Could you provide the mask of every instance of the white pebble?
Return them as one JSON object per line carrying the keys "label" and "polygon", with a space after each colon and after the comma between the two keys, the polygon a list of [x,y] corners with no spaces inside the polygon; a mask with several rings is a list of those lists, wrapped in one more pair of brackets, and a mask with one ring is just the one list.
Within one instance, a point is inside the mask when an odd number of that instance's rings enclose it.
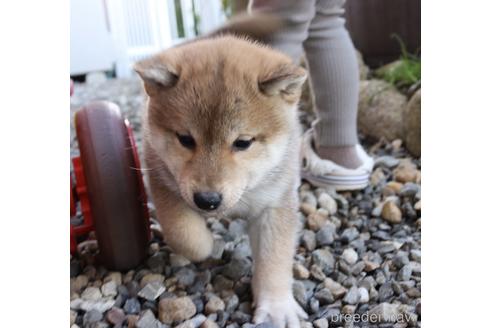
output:
{"label": "white pebble", "polygon": [[348,264],[352,265],[356,263],[358,259],[358,255],[356,251],[352,248],[348,248],[343,251],[342,256],[343,260],[345,260]]}

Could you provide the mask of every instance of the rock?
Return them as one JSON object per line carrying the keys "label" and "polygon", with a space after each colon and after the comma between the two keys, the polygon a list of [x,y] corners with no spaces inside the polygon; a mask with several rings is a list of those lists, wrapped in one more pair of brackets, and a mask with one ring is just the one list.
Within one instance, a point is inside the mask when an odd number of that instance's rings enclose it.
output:
{"label": "rock", "polygon": [[192,300],[186,296],[185,297],[173,298],[169,298],[163,299],[159,301],[159,320],[166,324],[171,324],[175,322],[179,322],[191,318],[196,312],[196,307]]}
{"label": "rock", "polygon": [[312,264],[310,268],[310,273],[314,279],[315,278],[316,280],[323,281],[326,277],[326,276],[323,271],[323,270],[319,265],[313,264]]}
{"label": "rock", "polygon": [[223,275],[233,280],[238,280],[242,277],[248,275],[251,269],[251,261],[245,258],[240,258],[242,259],[232,259],[224,268],[222,272]]}
{"label": "rock", "polygon": [[413,163],[408,159],[403,159],[405,160],[401,160],[399,165],[393,170],[393,174],[395,178],[395,180],[402,183],[413,182],[417,182],[420,173],[417,169],[416,165]]}
{"label": "rock", "polygon": [[334,241],[336,233],[336,227],[330,222],[326,222],[324,226],[316,233],[316,240],[318,245],[320,246],[324,246],[331,245]]}
{"label": "rock", "polygon": [[187,267],[179,269],[175,274],[176,279],[177,277],[178,283],[182,286],[188,286],[192,285],[195,279],[196,275],[195,271]]}
{"label": "rock", "polygon": [[292,289],[294,297],[297,301],[302,307],[306,307],[307,305],[308,298],[305,286],[302,282],[298,280],[294,280],[292,287]]}
{"label": "rock", "polygon": [[405,107],[403,111],[404,123],[404,128],[405,136],[404,138],[406,147],[414,156],[419,157],[421,156],[421,93],[420,89],[412,95],[408,103]]}
{"label": "rock", "polygon": [[239,299],[237,295],[235,294],[233,294],[227,298],[226,299],[226,306],[225,311],[229,312],[230,313],[235,311],[239,304]]}
{"label": "rock", "polygon": [[392,323],[397,321],[399,312],[398,309],[398,305],[396,304],[385,303],[381,303],[369,310],[368,315],[370,319],[371,317],[371,322],[378,322],[385,322]]}
{"label": "rock", "polygon": [[360,298],[360,296],[358,288],[356,286],[352,286],[346,294],[343,300],[345,303],[352,304],[356,304],[359,302]]}
{"label": "rock", "polygon": [[[162,273],[167,263],[165,262],[167,262],[163,253],[162,252],[158,252],[153,255],[147,259],[146,263],[150,270],[155,273]],[[155,243],[151,244],[154,245]]]}
{"label": "rock", "polygon": [[208,320],[206,320],[201,324],[200,328],[219,328],[219,327],[216,322],[212,321],[207,319]]}
{"label": "rock", "polygon": [[363,287],[359,287],[358,289],[360,297],[359,300],[360,303],[365,303],[369,302],[370,299],[368,290],[367,289]]}
{"label": "rock", "polygon": [[333,295],[328,288],[324,288],[314,294],[316,295],[314,295],[317,300],[319,300],[319,304],[322,305],[331,304],[333,303],[335,299]]}
{"label": "rock", "polygon": [[79,293],[82,290],[87,286],[89,280],[87,276],[83,274],[78,276],[74,279],[71,279],[71,291]]}
{"label": "rock", "polygon": [[229,224],[228,231],[229,236],[234,240],[246,235],[247,223],[245,220],[239,219],[235,219]]}
{"label": "rock", "polygon": [[83,319],[84,327],[86,327],[93,323],[100,321],[104,318],[103,317],[102,313],[96,310],[90,310],[84,314]]}
{"label": "rock", "polygon": [[348,264],[353,265],[357,262],[358,258],[358,255],[356,251],[352,248],[346,248],[343,252],[341,256],[343,260],[345,260]]}
{"label": "rock", "polygon": [[368,80],[360,82],[360,86],[358,112],[358,128],[364,135],[379,139],[383,137],[388,140],[392,140],[403,137],[404,126],[403,111],[406,105],[406,97],[399,92],[393,85],[381,80]]}
{"label": "rock", "polygon": [[252,256],[251,251],[251,249],[248,238],[242,240],[238,243],[234,249],[232,256],[233,259],[238,259],[250,257]]}
{"label": "rock", "polygon": [[331,215],[333,215],[337,213],[337,204],[335,200],[329,195],[326,193],[321,193],[318,198],[318,204],[319,204],[321,208],[325,209]]}
{"label": "rock", "polygon": [[147,310],[145,311],[144,311],[142,315],[141,315],[136,323],[136,328],[157,328],[159,323],[157,321],[152,311],[151,310]]}
{"label": "rock", "polygon": [[346,288],[342,286],[342,285],[330,278],[326,278],[323,282],[324,287],[328,289],[336,299],[338,299],[345,295],[346,291],[347,292]]}
{"label": "rock", "polygon": [[414,208],[415,210],[420,211],[421,209],[421,200],[420,200],[414,204]]}
{"label": "rock", "polygon": [[314,321],[313,322],[314,327],[319,328],[328,328],[328,320],[326,318],[322,318]]}
{"label": "rock", "polygon": [[300,241],[301,245],[305,247],[308,251],[313,251],[316,247],[316,235],[313,231],[309,230],[303,230]]}
{"label": "rock", "polygon": [[386,187],[390,189],[396,194],[398,194],[403,186],[404,185],[400,183],[395,181],[391,181],[386,184]]}
{"label": "rock", "polygon": [[95,287],[87,287],[83,292],[80,297],[84,300],[92,301],[96,301],[102,298],[102,295],[99,288]]}
{"label": "rock", "polygon": [[300,204],[300,209],[303,214],[307,216],[312,215],[316,213],[316,205],[311,204],[311,203],[304,202]]}
{"label": "rock", "polygon": [[356,227],[352,227],[344,230],[340,238],[341,238],[342,242],[346,243],[350,243],[350,242],[355,239],[359,236],[359,232]]}
{"label": "rock", "polygon": [[293,266],[293,270],[294,278],[303,280],[304,279],[308,279],[310,274],[309,270],[305,268],[302,264],[296,262]]}
{"label": "rock", "polygon": [[379,302],[383,302],[387,301],[394,295],[394,291],[391,283],[390,282],[386,282],[381,285],[378,291],[379,298]]}
{"label": "rock", "polygon": [[398,274],[398,279],[403,281],[407,281],[410,280],[411,276],[412,276],[413,268],[411,264],[405,264],[400,270]]}
{"label": "rock", "polygon": [[175,268],[178,267],[182,267],[187,265],[191,263],[190,261],[183,256],[178,254],[171,253],[170,256],[170,261],[171,267]]}
{"label": "rock", "polygon": [[372,173],[370,177],[370,181],[371,185],[375,187],[379,185],[386,180],[386,177],[383,170],[379,167],[372,172]]}
{"label": "rock", "polygon": [[106,283],[110,281],[114,281],[117,286],[121,285],[122,283],[122,274],[119,272],[109,272],[104,279],[105,284]]}
{"label": "rock", "polygon": [[400,192],[400,196],[414,198],[420,191],[420,185],[411,182],[407,182],[401,189]]}
{"label": "rock", "polygon": [[112,280],[109,281],[101,286],[102,295],[106,296],[107,297],[113,297],[117,295],[117,284]]}
{"label": "rock", "polygon": [[138,296],[150,301],[154,301],[156,299],[165,291],[165,287],[162,283],[158,281],[153,281],[155,282],[151,282],[146,285],[138,292]]}
{"label": "rock", "polygon": [[223,300],[217,296],[212,294],[205,306],[205,314],[208,315],[212,313],[215,313],[220,310],[225,310],[225,304]]}
{"label": "rock", "polygon": [[335,266],[335,260],[333,256],[329,250],[325,248],[321,249],[319,249],[315,250],[312,254],[312,258],[313,264],[315,264],[319,266],[323,271],[326,275],[330,275],[332,272]]}
{"label": "rock", "polygon": [[327,210],[320,208],[313,214],[308,215],[307,220],[307,225],[310,230],[317,231],[325,225],[328,221],[328,215],[329,215]]}
{"label": "rock", "polygon": [[145,275],[144,275],[140,281],[140,288],[144,288],[145,286],[146,285],[152,282],[157,282],[163,284],[165,279],[163,275],[161,274],[150,273]]}
{"label": "rock", "polygon": [[225,241],[221,238],[215,238],[214,241],[213,249],[212,250],[212,254],[209,256],[213,259],[214,259],[218,260],[221,259],[224,252],[225,246]]}
{"label": "rock", "polygon": [[125,314],[123,310],[119,308],[111,308],[106,314],[106,321],[107,321],[115,326],[120,325],[125,321]]}
{"label": "rock", "polygon": [[374,167],[376,168],[381,166],[389,169],[393,169],[399,165],[400,160],[392,156],[386,155],[384,156],[382,156],[375,159],[374,163]]}
{"label": "rock", "polygon": [[125,303],[123,308],[126,314],[137,314],[140,312],[141,308],[139,301],[135,298],[129,298]]}
{"label": "rock", "polygon": [[402,220],[402,215],[401,211],[398,207],[397,205],[390,201],[388,201],[384,203],[382,210],[381,217],[385,220],[391,223],[396,224],[401,222]]}

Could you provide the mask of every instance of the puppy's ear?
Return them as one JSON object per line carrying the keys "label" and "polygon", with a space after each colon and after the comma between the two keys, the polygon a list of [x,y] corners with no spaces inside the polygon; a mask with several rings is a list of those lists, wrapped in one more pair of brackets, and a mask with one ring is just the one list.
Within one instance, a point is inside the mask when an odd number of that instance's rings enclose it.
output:
{"label": "puppy's ear", "polygon": [[154,96],[160,91],[164,89],[173,87],[177,82],[179,78],[178,74],[170,67],[163,62],[159,57],[152,57],[154,58],[145,59],[136,63],[134,66],[134,69],[143,81],[146,93],[150,96]]}
{"label": "puppy's ear", "polygon": [[306,71],[303,68],[293,65],[284,65],[279,68],[274,70],[265,77],[260,79],[259,84],[259,89],[266,95],[271,96],[275,96],[279,95],[288,101],[293,99],[296,95],[300,94],[301,88],[307,77]]}

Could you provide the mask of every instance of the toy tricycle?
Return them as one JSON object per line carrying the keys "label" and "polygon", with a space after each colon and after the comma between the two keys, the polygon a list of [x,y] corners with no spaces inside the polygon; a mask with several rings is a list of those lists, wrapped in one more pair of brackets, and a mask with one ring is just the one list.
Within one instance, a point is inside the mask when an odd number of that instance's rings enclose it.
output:
{"label": "toy tricycle", "polygon": [[[75,124],[80,156],[72,158],[73,171],[71,175],[70,202],[70,247],[71,253],[76,253],[77,245],[89,232],[94,231],[98,243],[100,260],[108,269],[127,270],[136,266],[145,258],[148,242],[150,238],[149,217],[146,195],[141,172],[139,160],[133,133],[128,121],[123,118],[117,105],[109,102],[94,102],[77,111],[75,115]],[[77,203],[79,203],[79,211],[82,215],[82,221],[76,223]]]}

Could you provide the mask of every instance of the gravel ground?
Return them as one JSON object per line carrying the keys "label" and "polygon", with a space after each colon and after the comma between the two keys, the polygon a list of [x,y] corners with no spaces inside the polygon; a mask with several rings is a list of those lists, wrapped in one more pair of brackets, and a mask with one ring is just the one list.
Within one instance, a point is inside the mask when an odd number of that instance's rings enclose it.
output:
{"label": "gravel ground", "polygon": [[[362,138],[364,145],[376,159],[376,167],[371,177],[371,185],[362,191],[339,193],[303,184],[299,191],[301,202],[299,217],[304,223],[293,269],[295,280],[293,287],[295,297],[309,315],[308,321],[302,323],[304,328],[351,327],[420,327],[421,280],[420,183],[420,159],[411,158],[402,146],[400,141],[368,143]],[[153,237],[146,264],[129,272],[110,272],[94,263],[95,244],[89,242],[77,256],[71,258],[71,284],[70,323],[72,327],[134,327],[141,328],[178,326],[182,328],[253,327],[250,284],[251,278],[251,255],[245,230],[246,222],[240,219],[209,219],[208,224],[218,240],[212,258],[202,263],[193,264],[170,250],[161,239],[158,225],[153,224]],[[138,144],[140,140],[140,126],[139,113],[144,99],[139,82],[135,80],[112,80],[96,79],[89,84],[75,84],[75,93],[72,99],[71,112],[91,100],[109,100],[117,103],[133,125]],[[72,155],[78,154],[72,129]],[[301,116],[301,122],[309,122],[313,117],[306,114]]]}

